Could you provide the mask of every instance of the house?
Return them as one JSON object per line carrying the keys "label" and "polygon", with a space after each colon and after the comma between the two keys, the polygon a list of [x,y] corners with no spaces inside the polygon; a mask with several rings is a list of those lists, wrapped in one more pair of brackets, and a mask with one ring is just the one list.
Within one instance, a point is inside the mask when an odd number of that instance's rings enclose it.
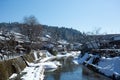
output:
{"label": "house", "polygon": [[71,46],[67,48],[70,48],[72,50],[80,50],[82,45],[81,43],[73,43],[69,45]]}
{"label": "house", "polygon": [[68,45],[70,44],[66,41],[64,40],[61,40],[57,41],[58,45],[57,46],[58,50],[64,50],[64,52],[67,48],[67,44]]}
{"label": "house", "polygon": [[100,43],[97,41],[91,41],[86,43],[87,47],[87,48],[92,49],[92,48],[97,49],[100,47]]}
{"label": "house", "polygon": [[117,36],[113,36],[111,39],[115,41],[120,41],[120,36],[119,35]]}
{"label": "house", "polygon": [[114,36],[112,38],[111,36],[111,41],[108,43],[114,47],[112,48],[120,48],[120,36]]}

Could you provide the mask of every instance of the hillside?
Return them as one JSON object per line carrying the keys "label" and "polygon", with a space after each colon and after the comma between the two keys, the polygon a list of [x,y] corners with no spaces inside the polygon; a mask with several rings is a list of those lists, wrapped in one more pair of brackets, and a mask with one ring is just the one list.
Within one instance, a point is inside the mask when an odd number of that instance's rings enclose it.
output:
{"label": "hillside", "polygon": [[[41,25],[42,27],[42,31],[43,35],[48,34],[55,40],[62,39],[67,40],[69,42],[81,42],[82,41],[81,38],[82,33],[81,32],[71,28],[68,28],[55,26]],[[21,28],[23,25],[23,24],[16,22],[12,23],[0,23],[0,29],[6,29],[11,31],[20,32],[21,32]]]}

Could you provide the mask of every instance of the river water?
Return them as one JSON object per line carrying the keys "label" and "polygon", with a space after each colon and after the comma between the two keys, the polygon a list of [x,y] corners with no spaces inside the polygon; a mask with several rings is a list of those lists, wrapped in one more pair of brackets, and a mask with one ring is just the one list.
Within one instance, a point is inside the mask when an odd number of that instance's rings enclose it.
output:
{"label": "river water", "polygon": [[63,67],[57,69],[56,71],[52,72],[46,72],[45,75],[45,79],[43,80],[111,80],[111,79],[99,74],[94,72],[90,70],[84,66],[80,65],[76,65],[70,62],[71,61],[65,61],[67,62],[63,64]]}

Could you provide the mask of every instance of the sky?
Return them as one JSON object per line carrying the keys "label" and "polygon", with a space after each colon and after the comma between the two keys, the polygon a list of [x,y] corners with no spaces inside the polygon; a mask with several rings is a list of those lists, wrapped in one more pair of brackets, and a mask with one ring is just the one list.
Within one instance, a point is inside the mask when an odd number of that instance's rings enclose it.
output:
{"label": "sky", "polygon": [[82,32],[94,32],[98,29],[99,29],[101,34],[116,34],[120,33],[120,0],[0,0],[0,23],[3,22],[22,22],[24,17],[27,16],[34,15],[38,20],[41,24],[45,24],[51,26],[55,26],[71,28],[76,29]]}

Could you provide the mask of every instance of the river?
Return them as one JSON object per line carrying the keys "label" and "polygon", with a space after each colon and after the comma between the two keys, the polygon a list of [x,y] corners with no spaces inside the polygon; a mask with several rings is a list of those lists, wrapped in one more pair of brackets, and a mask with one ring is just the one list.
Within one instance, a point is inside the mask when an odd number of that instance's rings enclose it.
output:
{"label": "river", "polygon": [[71,61],[65,61],[67,62],[63,64],[63,67],[57,69],[56,71],[52,72],[45,72],[45,79],[43,80],[111,80],[111,79],[97,73],[90,70],[84,66],[80,65],[76,65],[70,62]]}

